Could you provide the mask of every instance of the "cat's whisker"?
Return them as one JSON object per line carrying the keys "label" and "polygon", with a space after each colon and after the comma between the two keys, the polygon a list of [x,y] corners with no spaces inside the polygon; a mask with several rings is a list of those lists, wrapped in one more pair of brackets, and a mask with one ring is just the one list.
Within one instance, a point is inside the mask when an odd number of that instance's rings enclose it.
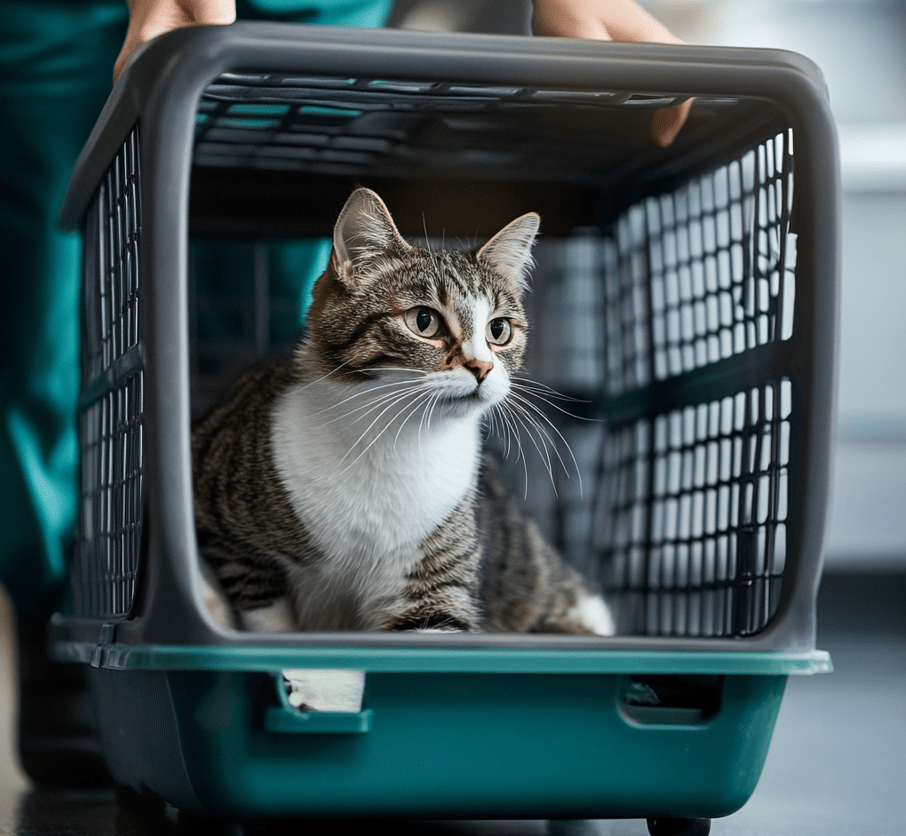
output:
{"label": "cat's whisker", "polygon": [[385,372],[392,371],[397,371],[418,374],[425,376],[432,374],[432,371],[423,369],[400,366],[380,366],[371,368],[367,371]]}
{"label": "cat's whisker", "polygon": [[591,403],[588,399],[577,398],[560,392],[545,384],[531,378],[518,375],[512,375],[511,380],[512,384],[518,388],[526,390],[547,397],[551,397],[557,400],[579,403]]}
{"label": "cat's whisker", "polygon": [[431,426],[431,422],[435,409],[441,398],[441,394],[438,392],[429,407],[427,411],[427,419],[425,428],[428,433],[430,433]]}
{"label": "cat's whisker", "polygon": [[[426,428],[430,433],[431,426],[431,422],[433,418],[435,409],[437,407],[444,401],[444,397],[442,393],[438,393],[438,396],[431,408],[429,413]],[[443,412],[442,408],[440,412]]]}
{"label": "cat's whisker", "polygon": [[[417,394],[418,389],[409,389],[385,394],[379,400],[361,405],[355,409],[344,413],[323,423],[325,426],[338,425],[342,426],[348,423],[352,425],[366,420],[376,412],[408,396]],[[355,415],[356,411],[362,414]]]}
{"label": "cat's whisker", "polygon": [[493,405],[484,418],[483,426],[483,438],[486,440],[492,437],[497,437],[503,440],[503,434],[497,414],[497,405]]}
{"label": "cat's whisker", "polygon": [[389,401],[400,395],[415,394],[426,389],[421,383],[420,383],[401,389],[397,389],[388,393],[384,393],[378,398],[373,401],[369,401],[354,408],[347,410],[336,418],[332,419],[325,423],[328,425],[342,421],[358,412],[365,411],[360,415],[352,420],[355,421],[360,421],[376,410],[380,408]]}
{"label": "cat's whisker", "polygon": [[502,417],[498,417],[501,429],[501,434],[505,435],[506,443],[506,456],[508,457],[511,449],[512,443],[512,433],[508,429],[504,423]]}
{"label": "cat's whisker", "polygon": [[[414,399],[409,412],[401,423],[394,439],[393,446],[395,452],[396,446],[400,436],[408,420],[418,411],[419,407],[428,401],[432,396],[431,390],[425,390],[421,396]],[[420,443],[420,433],[419,435],[419,445]]]}
{"label": "cat's whisker", "polygon": [[511,423],[512,430],[515,435],[515,439],[517,447],[517,463],[521,459],[523,464],[524,476],[524,488],[523,501],[527,500],[528,496],[528,485],[529,481],[527,457],[525,455],[522,444],[521,437],[517,426]]}
{"label": "cat's whisker", "polygon": [[335,368],[318,378],[303,385],[300,389],[300,391],[310,387],[325,380],[335,373],[351,363],[352,359],[345,361]]}
{"label": "cat's whisker", "polygon": [[426,219],[423,212],[423,228],[425,240],[426,249],[429,254],[433,256],[433,252],[431,246],[429,237],[427,231]]}
{"label": "cat's whisker", "polygon": [[418,442],[420,452],[422,447],[422,430],[425,426],[426,416],[430,427],[430,417],[429,417],[440,398],[440,392],[434,391],[430,399],[423,412],[418,431]]}
{"label": "cat's whisker", "polygon": [[532,433],[533,428],[539,432],[539,436],[547,436],[542,429],[526,415],[525,420],[518,413],[514,411],[513,416],[526,430],[526,434],[529,438],[541,457],[547,470],[555,496],[559,496],[557,489],[556,482],[553,475],[553,469],[552,460],[548,451],[548,446],[543,437],[541,437],[541,444]]}
{"label": "cat's whisker", "polygon": [[[567,440],[553,422],[539,407],[518,394],[511,391],[511,397],[521,409],[526,417],[530,417],[532,413],[541,418],[553,431],[562,442],[568,452],[573,464],[578,481],[580,491],[580,495],[584,495],[581,472],[574,454]],[[560,461],[566,476],[571,479],[570,472],[559,453],[558,446],[551,438],[551,442]],[[536,418],[533,421],[543,433],[547,434]]]}
{"label": "cat's whisker", "polygon": [[[557,446],[554,440],[534,415],[530,412],[521,404],[517,402],[511,405],[515,415],[521,415],[525,420],[519,421],[528,429],[534,429],[544,440],[546,450],[548,442],[560,460],[561,466],[566,469],[562,458],[557,450]],[[548,458],[548,462],[552,461]]]}
{"label": "cat's whisker", "polygon": [[[408,391],[407,393],[390,398],[390,402],[384,408],[371,422],[350,447],[337,464],[341,465],[360,442],[366,437],[369,432],[378,422],[384,414],[392,408],[398,403],[411,395]],[[392,420],[382,427],[371,441],[366,446],[355,460],[348,465],[340,474],[344,473],[357,462],[384,433],[392,425]]]}
{"label": "cat's whisker", "polygon": [[[509,430],[509,434],[515,443],[517,452],[516,459],[517,464],[522,459],[524,474],[524,494],[523,499],[527,499],[528,491],[528,470],[526,457],[522,448],[521,437],[518,429],[510,415],[511,410],[505,402],[501,404],[500,415]],[[507,448],[507,456],[509,453],[509,445]]]}
{"label": "cat's whisker", "polygon": [[[337,403],[332,404],[312,414],[312,418],[340,407],[358,398],[365,397],[381,389],[405,386],[408,381],[393,381],[353,393]],[[366,408],[369,404],[347,411],[343,415],[351,414],[361,408]],[[412,388],[421,388],[422,382],[412,384]]]}
{"label": "cat's whisker", "polygon": [[512,399],[517,402],[524,411],[529,411],[534,415],[543,420],[557,435],[566,447],[570,449],[567,441],[560,431],[547,414],[537,405],[518,393],[511,392]]}
{"label": "cat's whisker", "polygon": [[485,416],[483,425],[484,435],[485,438],[492,436],[492,435],[502,437],[502,434],[497,415],[497,407],[495,404]]}
{"label": "cat's whisker", "polygon": [[[359,461],[368,451],[387,431],[392,426],[393,420],[391,419],[378,431],[374,437],[354,460],[341,471],[337,475],[343,475]],[[368,432],[380,418],[384,413],[401,400],[409,396],[402,396],[393,403],[387,406],[384,411],[380,413],[341,459],[338,465],[342,463],[353,449],[361,442]]]}
{"label": "cat's whisker", "polygon": [[511,397],[520,407],[525,412],[529,411],[534,415],[543,420],[557,435],[566,447],[570,449],[568,442],[547,414],[539,407],[524,397],[515,392],[511,392]]}
{"label": "cat's whisker", "polygon": [[504,457],[508,459],[511,448],[511,434],[505,424],[500,413],[503,408],[501,404],[495,404],[489,413],[489,420],[492,422],[491,431],[501,438],[502,438],[505,444]]}
{"label": "cat's whisker", "polygon": [[521,459],[525,460],[524,450],[522,443],[522,438],[518,426],[514,421],[511,415],[512,409],[508,408],[502,414],[505,419],[511,435],[516,446],[516,458],[517,462]]}
{"label": "cat's whisker", "polygon": [[566,465],[555,442],[542,426],[530,416],[523,412],[521,422],[527,427],[527,434],[531,435],[531,430],[534,429],[544,449],[544,460],[555,497],[559,497],[559,493],[554,472],[553,460],[549,451],[552,449],[558,460],[561,467],[566,475],[570,478]]}
{"label": "cat's whisker", "polygon": [[509,455],[511,448],[514,444],[517,446],[517,461],[520,454],[519,440],[514,433],[513,428],[506,412],[506,405],[505,403],[501,405],[501,422],[506,427],[507,437],[507,455]]}
{"label": "cat's whisker", "polygon": [[[342,476],[357,464],[368,451],[384,434],[388,430],[393,422],[388,422],[378,431],[375,436],[349,464],[337,473],[337,476]],[[365,437],[362,435],[340,460],[338,464],[342,463],[355,447]]]}
{"label": "cat's whisker", "polygon": [[323,408],[312,413],[312,417],[316,417],[339,408],[352,401],[374,393],[378,389],[402,385],[398,380],[397,382],[391,383],[370,389],[366,390],[361,390],[347,396],[341,400],[335,403],[331,403]]}
{"label": "cat's whisker", "polygon": [[[562,408],[552,401],[546,395],[539,391],[534,390],[522,383],[511,383],[511,389],[536,398],[542,401],[554,409],[571,418],[577,420],[589,422],[598,422],[599,419],[580,416]],[[588,401],[580,401],[579,399],[569,398],[562,396],[557,393],[556,397],[563,399],[567,399],[575,402],[588,403]]]}
{"label": "cat's whisker", "polygon": [[[420,394],[426,391],[431,391],[421,385],[414,385],[396,392],[386,393],[377,401],[370,406],[363,414],[354,419],[354,423],[360,421],[376,411],[380,409],[380,413],[376,416],[371,426],[392,407],[410,398],[417,399]],[[390,417],[389,422],[394,420],[399,416],[395,415]],[[401,407],[401,411],[408,407],[406,406]]]}

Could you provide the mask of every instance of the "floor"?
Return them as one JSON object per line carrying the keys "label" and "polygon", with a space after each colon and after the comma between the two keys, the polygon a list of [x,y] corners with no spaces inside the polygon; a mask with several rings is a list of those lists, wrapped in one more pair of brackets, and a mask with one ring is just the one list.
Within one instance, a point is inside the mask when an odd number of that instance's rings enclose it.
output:
{"label": "floor", "polygon": [[[763,776],[751,801],[737,814],[713,822],[712,833],[739,836],[902,836],[906,827],[906,574],[863,576],[842,574],[825,577],[819,605],[819,646],[832,652],[835,673],[813,677],[791,677]],[[15,766],[11,731],[14,718],[8,629],[2,629],[0,697],[0,836],[158,836],[162,834],[272,834],[336,832],[337,823],[288,822],[250,827],[185,819],[170,811],[156,817],[120,811],[111,793],[54,793],[33,791]],[[446,836],[644,836],[646,829],[642,821],[598,821],[576,822],[509,821],[503,822],[397,822],[393,826],[395,833]],[[9,623],[5,601],[0,608],[3,623]]]}

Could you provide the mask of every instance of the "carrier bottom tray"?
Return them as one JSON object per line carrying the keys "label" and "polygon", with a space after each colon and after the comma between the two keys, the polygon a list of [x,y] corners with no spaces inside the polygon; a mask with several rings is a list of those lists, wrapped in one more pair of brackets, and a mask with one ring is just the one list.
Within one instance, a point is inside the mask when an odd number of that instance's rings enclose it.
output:
{"label": "carrier bottom tray", "polygon": [[[565,654],[579,660],[570,672],[562,654],[553,654],[547,668],[509,653],[505,672],[494,672],[479,651],[471,664],[451,663],[446,653],[352,652],[344,665],[342,652],[236,654],[237,670],[227,670],[228,648],[108,648],[110,666],[91,667],[90,679],[104,753],[116,781],[140,791],[150,790],[178,809],[237,819],[296,817],[513,818],[715,818],[738,810],[752,794],[764,764],[788,673],[828,670],[827,654],[690,654]],[[361,712],[304,714],[280,701],[279,668],[298,667],[305,657],[310,667],[359,667],[367,671]],[[73,657],[73,647],[57,646],[57,658]]]}

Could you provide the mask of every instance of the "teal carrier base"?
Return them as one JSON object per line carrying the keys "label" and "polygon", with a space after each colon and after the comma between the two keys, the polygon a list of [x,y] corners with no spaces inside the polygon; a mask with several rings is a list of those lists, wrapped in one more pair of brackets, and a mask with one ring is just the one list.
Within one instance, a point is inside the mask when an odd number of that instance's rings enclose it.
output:
{"label": "teal carrier base", "polygon": [[732,676],[723,683],[721,709],[713,719],[696,719],[689,709],[625,710],[625,675],[454,674],[386,673],[369,676],[367,708],[358,714],[289,715],[284,726],[262,704],[274,687],[272,674],[198,671],[99,671],[92,673],[94,694],[105,712],[102,741],[113,773],[123,782],[154,791],[181,809],[242,819],[344,816],[425,818],[713,818],[739,810],[752,793],[762,769],[785,684],[783,675]]}
{"label": "teal carrier base", "polygon": [[[53,622],[53,656],[87,666],[105,759],[124,793],[161,799],[181,810],[216,817],[647,818],[651,833],[698,834],[747,802],[762,770],[787,676],[828,671],[831,661],[815,647],[815,608],[826,512],[836,363],[839,189],[835,136],[820,72],[800,55],[768,51],[239,24],[174,32],[143,47],[127,67],[74,171],[61,222],[85,230],[81,514],[68,605]],[[546,416],[575,452],[583,489],[530,455],[509,464],[508,475],[560,552],[608,596],[619,628],[613,637],[426,633],[246,633],[217,626],[203,605],[192,508],[190,424],[226,378],[286,336],[277,322],[299,322],[303,303],[278,281],[275,254],[329,237],[336,213],[356,184],[376,189],[407,236],[475,242],[528,210],[543,217],[527,311],[533,328],[526,368],[532,378],[573,398],[569,411]],[[362,708],[348,712],[301,712],[289,705],[280,671],[292,668],[364,671]],[[694,98],[688,122],[672,146],[660,149],[649,137],[653,113]],[[204,275],[212,254],[235,267],[226,284]]]}
{"label": "teal carrier base", "polygon": [[[657,674],[650,671],[715,668],[714,660],[666,654],[633,654],[628,665],[622,652],[445,653],[414,651],[345,652],[326,655],[285,652],[279,662],[286,666],[338,663],[359,665],[368,671],[363,711],[355,713],[301,713],[284,702],[274,669],[255,671],[252,655],[244,666],[228,656],[191,648],[180,661],[153,650],[133,668],[95,670],[90,677],[102,722],[102,741],[114,774],[131,786],[153,791],[181,809],[242,819],[343,816],[429,818],[710,818],[735,812],[751,796],[761,772],[788,672],[813,672],[829,669],[818,653],[812,658],[732,658],[722,667],[758,673]],[[659,691],[662,703],[650,704]]]}

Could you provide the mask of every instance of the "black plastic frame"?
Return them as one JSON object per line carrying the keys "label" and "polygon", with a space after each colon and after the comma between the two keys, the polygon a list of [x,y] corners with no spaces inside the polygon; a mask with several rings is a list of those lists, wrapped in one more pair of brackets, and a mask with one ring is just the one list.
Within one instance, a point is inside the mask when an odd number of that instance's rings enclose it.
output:
{"label": "black plastic frame", "polygon": [[[284,646],[591,647],[636,650],[728,650],[800,652],[814,650],[816,593],[820,575],[828,491],[837,347],[840,192],[835,134],[821,73],[806,59],[788,52],[503,37],[446,35],[269,24],[240,24],[178,31],[154,41],[137,52],[114,91],[75,168],[60,219],[65,228],[79,227],[101,180],[137,123],[140,129],[141,192],[142,356],[144,363],[144,491],[147,552],[138,597],[128,618],[61,620],[58,637],[77,641],[136,644]],[[742,639],[475,635],[337,634],[255,634],[226,630],[214,624],[201,602],[191,498],[188,297],[189,198],[197,103],[205,87],[221,73],[266,66],[268,70],[500,84],[550,85],[592,90],[630,90],[654,96],[738,96],[771,102],[795,137],[796,197],[794,220],[797,236],[795,343],[779,343],[758,351],[783,356],[785,365],[795,373],[795,395],[801,419],[791,441],[800,462],[790,488],[790,514],[799,521],[791,531],[783,588],[776,616],[764,631]],[[622,170],[625,204],[657,192],[660,183],[681,181],[686,171],[721,154],[721,139],[698,149],[677,143],[674,152],[647,152]],[[727,136],[724,151],[746,138]]]}

